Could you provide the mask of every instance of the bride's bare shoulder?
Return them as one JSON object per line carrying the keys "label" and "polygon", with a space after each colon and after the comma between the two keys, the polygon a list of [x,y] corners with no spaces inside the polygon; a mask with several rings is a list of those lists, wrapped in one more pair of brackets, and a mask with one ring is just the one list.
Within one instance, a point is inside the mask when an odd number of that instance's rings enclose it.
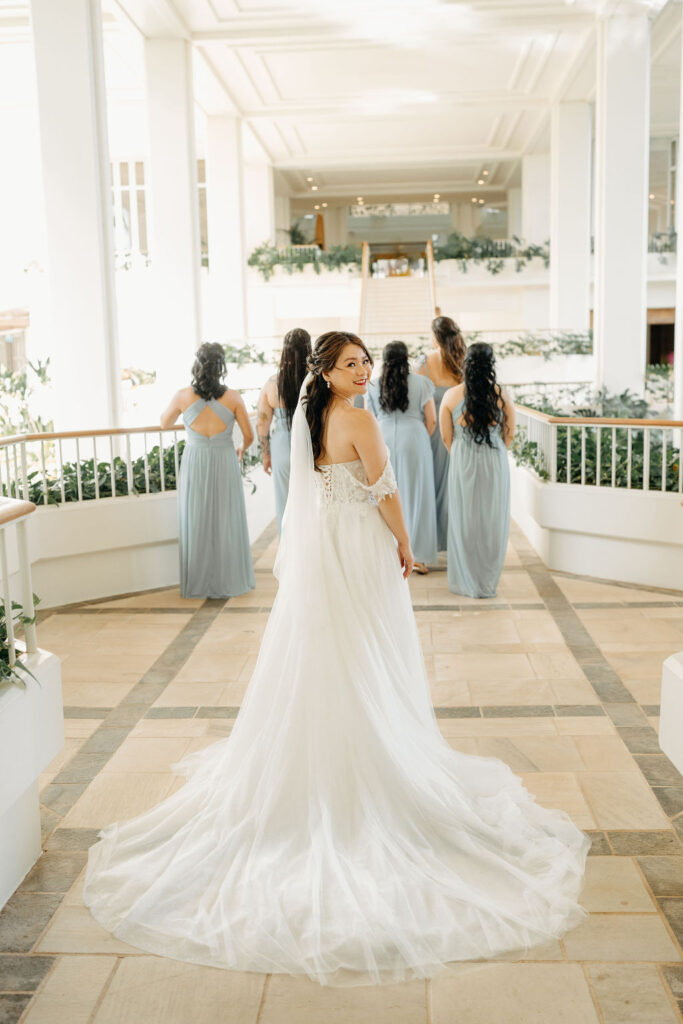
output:
{"label": "bride's bare shoulder", "polygon": [[346,427],[351,437],[360,439],[375,436],[379,429],[377,421],[375,417],[371,411],[361,408],[350,406],[345,411],[345,421]]}

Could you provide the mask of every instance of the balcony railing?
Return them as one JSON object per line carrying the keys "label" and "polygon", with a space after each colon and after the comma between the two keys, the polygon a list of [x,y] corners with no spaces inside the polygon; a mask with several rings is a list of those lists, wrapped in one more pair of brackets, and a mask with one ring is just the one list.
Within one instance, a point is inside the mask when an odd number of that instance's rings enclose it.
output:
{"label": "balcony railing", "polygon": [[681,440],[683,436],[683,421],[551,416],[518,404],[516,408],[518,427],[523,431],[517,435],[515,447],[522,460],[543,478],[555,483],[666,493],[683,493],[683,473],[681,465]]}
{"label": "balcony railing", "polygon": [[9,527],[14,526],[16,531],[21,597],[21,614],[25,621],[23,626],[25,647],[28,654],[35,654],[37,650],[36,628],[33,621],[35,614],[26,528],[26,521],[29,515],[35,511],[35,505],[27,501],[6,498],[0,501],[0,574],[2,581],[2,595],[4,610],[7,655],[10,669],[17,663],[15,627],[16,612],[13,608],[13,604],[10,585],[10,575],[6,535]]}

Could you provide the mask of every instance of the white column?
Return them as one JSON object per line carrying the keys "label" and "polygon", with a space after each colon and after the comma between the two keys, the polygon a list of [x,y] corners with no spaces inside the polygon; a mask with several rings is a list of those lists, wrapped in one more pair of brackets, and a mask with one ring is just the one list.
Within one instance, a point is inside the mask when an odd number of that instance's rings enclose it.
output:
{"label": "white column", "polygon": [[246,163],[244,167],[244,201],[246,246],[247,256],[256,248],[264,243],[275,243],[274,187],[272,166],[264,161]]}
{"label": "white column", "polygon": [[546,153],[540,154],[528,154],[522,158],[522,238],[529,244],[543,244],[548,240],[550,233],[550,156]]}
{"label": "white column", "polygon": [[507,236],[512,239],[513,236],[522,237],[522,191],[520,187],[508,189],[507,198],[508,223],[507,230]]}
{"label": "white column", "polygon": [[210,324],[207,336],[217,341],[239,344],[247,335],[246,308],[246,257],[243,206],[242,153],[241,122],[237,117],[226,115],[207,116],[207,214],[209,261],[209,296]]}
{"label": "white column", "polygon": [[159,334],[164,340],[165,357],[157,372],[168,388],[178,387],[189,374],[193,354],[200,341],[199,252],[198,196],[195,147],[191,45],[183,39],[151,38],[145,41],[145,58],[151,187],[149,191],[152,213],[150,247]]}
{"label": "white column", "polygon": [[550,221],[550,326],[558,329],[587,330],[589,325],[591,177],[591,123],[590,108],[587,103],[564,103],[553,106],[551,122],[551,198]]}
{"label": "white column", "polygon": [[290,237],[289,232],[291,228],[291,201],[289,196],[280,195],[276,195],[274,202],[275,232],[275,244],[279,247],[284,247],[290,244]]}
{"label": "white column", "polygon": [[597,32],[595,277],[595,317],[596,384],[618,393],[628,389],[637,393],[643,393],[646,357],[647,247],[649,129],[650,37],[648,16],[643,14],[598,19]]}
{"label": "white column", "polygon": [[[683,141],[683,54],[682,56],[680,86],[681,105],[679,111],[679,129],[676,156],[676,188],[675,225],[678,241],[678,251],[676,257],[676,289],[674,351],[674,419],[683,420],[683,184],[681,170],[683,159],[681,155],[681,145]],[[678,440],[683,444],[683,435]]]}
{"label": "white column", "polygon": [[59,402],[54,420],[58,429],[94,428],[119,425],[120,373],[118,368],[111,185],[108,146],[100,0],[31,0],[32,32],[35,56],[52,314],[52,344],[51,373]]}

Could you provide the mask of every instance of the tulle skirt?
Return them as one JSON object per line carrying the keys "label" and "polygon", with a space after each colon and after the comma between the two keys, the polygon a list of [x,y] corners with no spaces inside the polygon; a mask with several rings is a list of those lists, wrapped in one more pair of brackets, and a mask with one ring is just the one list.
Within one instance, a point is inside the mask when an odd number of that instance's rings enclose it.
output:
{"label": "tulle skirt", "polygon": [[171,766],[188,781],[169,798],[136,818],[105,827],[89,853],[84,898],[96,919],[115,936],[141,949],[186,961],[235,970],[305,975],[323,984],[367,984],[433,976],[449,962],[497,957],[557,938],[587,916],[578,903],[589,842],[564,812],[542,809],[502,761],[456,753],[441,736],[433,711],[408,586],[401,576],[395,541],[375,506],[345,505],[328,510],[317,538],[320,560],[316,593],[297,593],[291,580],[280,586],[265,632],[256,667],[231,735]]}

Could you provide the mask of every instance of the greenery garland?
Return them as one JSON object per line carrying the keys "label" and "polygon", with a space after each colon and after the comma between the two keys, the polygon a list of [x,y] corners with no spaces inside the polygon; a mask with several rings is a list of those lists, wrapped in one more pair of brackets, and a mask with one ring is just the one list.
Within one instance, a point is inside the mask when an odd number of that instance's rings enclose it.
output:
{"label": "greenery garland", "polygon": [[[14,665],[10,665],[8,631],[8,617],[5,603],[0,600],[0,683],[12,683],[24,688],[26,687],[25,675],[30,676],[38,682],[35,676],[21,660],[18,651]],[[12,600],[10,613],[14,628],[13,632],[16,636],[17,628],[36,623],[36,615],[29,617],[24,612],[23,606],[18,602]],[[33,594],[34,607],[38,604],[40,599],[37,595]]]}
{"label": "greenery garland", "polygon": [[545,267],[549,266],[550,260],[549,239],[543,245],[531,244],[526,245],[516,235],[510,240],[498,240],[485,237],[468,237],[456,231],[449,235],[445,243],[434,245],[434,259],[438,261],[451,259],[459,261],[461,271],[466,273],[471,262],[477,265],[483,263],[491,275],[499,274],[504,268],[506,259],[514,258],[515,262],[515,271],[519,272],[534,259],[541,259]]}
{"label": "greenery garland", "polygon": [[312,265],[316,274],[320,274],[323,269],[339,271],[345,268],[351,271],[362,267],[362,249],[352,245],[334,246],[328,250],[321,250],[316,247],[281,250],[271,244],[263,244],[255,249],[248,258],[248,265],[256,268],[266,281],[272,277],[276,266],[280,266],[290,275],[295,271],[302,272],[305,266]]}

